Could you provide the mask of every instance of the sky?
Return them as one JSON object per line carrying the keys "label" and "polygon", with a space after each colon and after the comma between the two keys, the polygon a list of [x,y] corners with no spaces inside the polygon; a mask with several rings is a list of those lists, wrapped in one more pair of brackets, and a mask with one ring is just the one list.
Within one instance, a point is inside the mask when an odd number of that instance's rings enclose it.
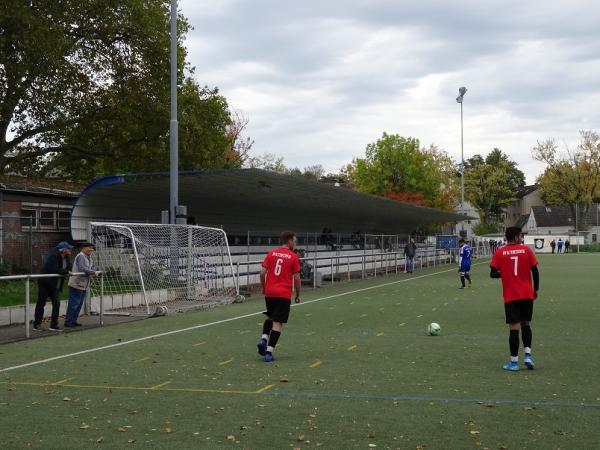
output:
{"label": "sky", "polygon": [[194,76],[199,84],[218,88],[232,106],[250,120],[245,133],[255,141],[251,155],[271,153],[284,157],[286,166],[302,168],[319,163],[333,173],[356,157],[363,157],[367,144],[374,142],[385,132],[418,138],[423,146],[435,144],[459,161],[461,156],[459,86],[468,87],[463,103],[464,159],[499,148],[517,163],[531,184],[545,167],[530,156],[536,142],[554,137],[563,149],[577,146],[580,130],[600,130],[600,29],[597,25],[600,4],[590,0],[471,1],[309,0],[291,2],[283,0],[180,0],[180,10],[193,28],[185,39],[190,64],[195,67]]}

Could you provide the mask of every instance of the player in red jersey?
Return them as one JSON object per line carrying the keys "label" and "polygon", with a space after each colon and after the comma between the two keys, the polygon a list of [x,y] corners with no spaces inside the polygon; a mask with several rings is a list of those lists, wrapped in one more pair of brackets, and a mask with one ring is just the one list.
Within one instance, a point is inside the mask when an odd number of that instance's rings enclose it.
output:
{"label": "player in red jersey", "polygon": [[297,238],[295,232],[286,231],[281,234],[282,247],[273,250],[267,254],[262,263],[260,278],[265,297],[266,309],[264,313],[267,317],[263,325],[262,335],[257,345],[259,354],[263,356],[265,362],[273,362],[273,352],[281,333],[283,324],[288,321],[291,306],[292,288],[295,288],[295,303],[300,303],[300,291],[301,287],[300,270],[300,261],[298,257],[293,251],[296,245]]}
{"label": "player in red jersey", "polygon": [[510,330],[509,340],[510,356],[510,361],[502,367],[506,370],[518,371],[519,330],[520,331],[525,353],[524,362],[528,369],[535,369],[531,353],[532,333],[530,325],[533,312],[533,304],[539,289],[539,275],[537,258],[532,250],[521,243],[521,228],[515,227],[508,227],[505,232],[508,244],[500,248],[494,254],[490,265],[491,269],[490,276],[494,278],[501,278],[502,282],[506,321]]}

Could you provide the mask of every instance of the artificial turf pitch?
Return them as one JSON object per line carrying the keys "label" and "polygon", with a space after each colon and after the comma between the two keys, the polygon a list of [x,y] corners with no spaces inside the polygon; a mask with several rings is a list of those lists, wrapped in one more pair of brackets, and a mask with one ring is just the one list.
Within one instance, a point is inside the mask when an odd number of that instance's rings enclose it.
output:
{"label": "artificial turf pitch", "polygon": [[[262,300],[211,309],[0,346],[0,419],[2,448],[73,448],[142,446],[146,448],[343,449],[355,448],[446,449],[460,448],[519,449],[600,449],[600,369],[598,274],[600,254],[540,256],[541,288],[533,316],[533,351],[537,370],[511,373],[500,370],[508,355],[508,335],[504,322],[500,282],[489,278],[486,260],[479,260],[472,270],[473,287],[460,290],[455,267],[444,267],[304,291],[302,306],[293,307],[290,322],[284,330],[273,363],[263,363],[255,351],[262,321]],[[10,370],[6,368],[86,350],[93,351]],[[437,338],[425,335],[426,324],[439,321],[443,331]],[[153,338],[129,341],[164,333]]]}

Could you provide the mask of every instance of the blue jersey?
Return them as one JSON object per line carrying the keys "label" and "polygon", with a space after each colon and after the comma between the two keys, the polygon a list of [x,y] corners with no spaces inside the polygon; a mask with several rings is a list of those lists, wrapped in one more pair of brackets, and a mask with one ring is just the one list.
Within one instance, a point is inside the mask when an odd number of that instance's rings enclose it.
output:
{"label": "blue jersey", "polygon": [[[473,250],[471,246],[466,244],[461,247],[459,255],[459,263],[461,271],[468,271],[470,269]],[[462,269],[467,269],[463,270]]]}

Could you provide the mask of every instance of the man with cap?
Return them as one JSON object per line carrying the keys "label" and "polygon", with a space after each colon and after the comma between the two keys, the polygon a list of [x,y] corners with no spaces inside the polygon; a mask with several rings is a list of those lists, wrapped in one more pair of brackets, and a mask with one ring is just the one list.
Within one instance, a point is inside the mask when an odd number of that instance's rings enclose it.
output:
{"label": "man with cap", "polygon": [[92,243],[87,242],[82,244],[80,253],[74,259],[72,270],[73,273],[83,273],[86,275],[77,275],[71,276],[68,283],[69,289],[69,294],[67,311],[64,324],[65,328],[71,328],[81,326],[77,321],[79,315],[86,296],[87,290],[90,283],[90,276],[97,274],[97,269],[91,257],[96,248]]}
{"label": "man with cap", "polygon": [[[35,310],[35,315],[33,329],[37,331],[42,331],[41,325],[45,307],[48,297],[52,302],[52,309],[51,322],[49,330],[54,331],[60,331],[58,324],[58,319],[60,307],[60,303],[59,294],[62,290],[64,283],[64,277],[47,277],[38,279],[38,297]],[[39,274],[52,274],[69,275],[70,257],[73,246],[63,241],[50,251]]]}

